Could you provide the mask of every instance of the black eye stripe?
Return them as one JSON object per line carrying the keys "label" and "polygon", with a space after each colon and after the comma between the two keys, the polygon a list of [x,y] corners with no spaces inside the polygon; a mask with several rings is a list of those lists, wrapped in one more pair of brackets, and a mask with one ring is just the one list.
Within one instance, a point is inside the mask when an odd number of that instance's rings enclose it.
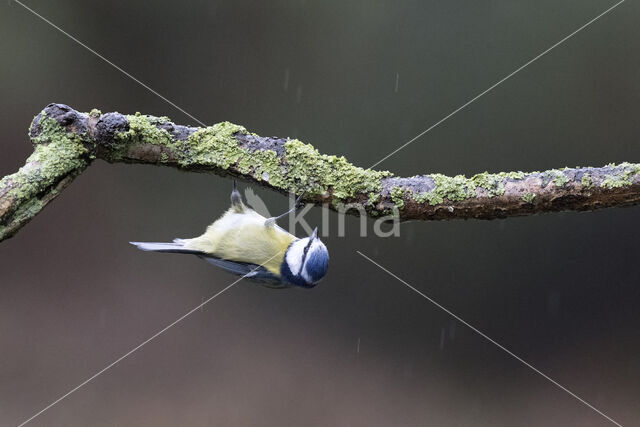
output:
{"label": "black eye stripe", "polygon": [[304,265],[307,255],[308,251],[313,241],[313,240],[310,239],[309,243],[306,245],[303,251],[303,254],[301,266],[305,266]]}

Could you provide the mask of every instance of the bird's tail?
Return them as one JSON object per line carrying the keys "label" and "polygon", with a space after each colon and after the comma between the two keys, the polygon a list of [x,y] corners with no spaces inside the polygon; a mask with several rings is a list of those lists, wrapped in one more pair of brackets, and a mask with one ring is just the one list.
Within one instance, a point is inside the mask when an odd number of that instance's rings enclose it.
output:
{"label": "bird's tail", "polygon": [[203,253],[197,250],[186,248],[184,246],[185,240],[179,239],[175,239],[174,242],[128,242],[135,246],[139,249],[145,251],[159,252],[170,253],[180,253],[202,255]]}

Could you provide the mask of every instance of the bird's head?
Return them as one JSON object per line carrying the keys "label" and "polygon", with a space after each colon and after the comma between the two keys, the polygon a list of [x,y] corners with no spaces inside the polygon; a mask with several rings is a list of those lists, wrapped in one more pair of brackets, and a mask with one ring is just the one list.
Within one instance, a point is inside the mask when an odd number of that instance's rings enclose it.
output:
{"label": "bird's head", "polygon": [[317,227],[310,236],[305,238],[294,241],[287,249],[281,269],[282,279],[292,285],[308,288],[314,287],[325,275],[328,269],[329,255],[326,247],[317,236]]}

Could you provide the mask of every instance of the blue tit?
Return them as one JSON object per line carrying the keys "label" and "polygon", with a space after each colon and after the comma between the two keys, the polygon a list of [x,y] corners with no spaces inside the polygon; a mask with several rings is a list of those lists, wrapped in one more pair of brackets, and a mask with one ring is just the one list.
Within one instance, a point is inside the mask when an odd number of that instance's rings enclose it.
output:
{"label": "blue tit", "polygon": [[141,242],[129,242],[144,251],[193,254],[229,272],[264,284],[270,287],[283,288],[295,286],[305,288],[313,288],[325,275],[328,268],[329,255],[326,247],[318,237],[316,228],[309,237],[299,239],[277,225],[276,220],[292,212],[290,211],[277,217],[266,218],[245,205],[234,181],[231,197],[231,207],[217,220],[209,226],[201,236],[189,239],[176,239],[171,243]]}

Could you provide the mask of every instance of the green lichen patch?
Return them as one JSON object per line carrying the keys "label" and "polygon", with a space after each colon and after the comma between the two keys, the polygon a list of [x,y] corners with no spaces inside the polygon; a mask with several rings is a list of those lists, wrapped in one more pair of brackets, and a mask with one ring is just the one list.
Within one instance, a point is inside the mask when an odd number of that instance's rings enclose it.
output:
{"label": "green lichen patch", "polygon": [[158,127],[152,123],[150,117],[137,113],[134,115],[127,115],[126,117],[129,124],[129,130],[125,132],[120,132],[115,137],[117,145],[112,148],[112,155],[115,160],[126,156],[127,152],[132,149],[141,144],[151,144],[161,147],[176,148],[172,137],[167,130]]}
{"label": "green lichen patch", "polygon": [[101,110],[94,108],[88,113],[90,117],[97,118],[101,116],[102,114]]}
{"label": "green lichen patch", "polygon": [[570,181],[569,177],[565,174],[563,170],[555,169],[546,171],[541,174],[542,182],[542,186],[545,187],[550,183],[552,183],[558,187],[563,187],[566,183]]}
{"label": "green lichen patch", "polygon": [[501,172],[497,174],[498,176],[502,178],[506,178],[514,180],[521,180],[525,178],[527,174],[525,172],[519,171],[514,171],[510,172]]}
{"label": "green lichen patch", "polygon": [[581,182],[582,186],[587,189],[592,188],[594,184],[593,181],[592,177],[588,174],[585,173],[582,177]]}
{"label": "green lichen patch", "polygon": [[40,119],[41,133],[33,139],[35,145],[34,151],[26,161],[24,166],[17,172],[4,178],[0,182],[0,188],[11,185],[10,195],[19,201],[32,198],[46,189],[62,178],[85,168],[88,163],[87,150],[82,143],[80,137],[72,133],[67,133],[65,128],[54,119],[47,117],[43,111]]}
{"label": "green lichen patch", "polygon": [[312,146],[296,140],[288,140],[285,144],[285,157],[287,164],[282,177],[288,188],[298,188],[309,194],[318,195],[325,195],[326,191],[330,190],[335,200],[343,200],[358,194],[374,192],[380,192],[382,188],[382,179],[392,175],[387,171],[375,171],[358,167],[350,163],[342,156],[325,155],[321,154]]}
{"label": "green lichen patch", "polygon": [[24,203],[20,206],[12,216],[12,222],[17,223],[21,223],[27,221],[36,215],[41,211],[44,206],[43,202],[37,198],[33,198]]}
{"label": "green lichen patch", "polygon": [[[459,175],[451,177],[439,174],[428,175],[433,179],[434,187],[431,191],[413,194],[413,199],[420,204],[426,202],[432,205],[442,204],[445,200],[454,201],[459,201],[476,196],[476,180],[467,178],[463,175]],[[490,186],[488,177],[486,181],[482,181],[484,185]]]}
{"label": "green lichen patch", "polygon": [[482,188],[488,192],[489,197],[499,196],[504,194],[505,190],[504,181],[505,181],[503,176],[494,174],[490,174],[487,172],[482,173],[474,175],[470,180],[477,188]]}
{"label": "green lichen patch", "polygon": [[[412,193],[412,199],[419,203],[427,203],[431,205],[436,205],[441,204],[447,201],[453,202],[460,201],[480,195],[489,197],[500,196],[505,193],[505,186],[508,181],[512,181],[521,180],[527,177],[527,173],[519,171],[514,172],[504,172],[493,174],[486,172],[477,174],[470,178],[460,175],[452,177],[439,174],[428,175],[433,179],[434,187],[431,191],[426,192]],[[480,188],[485,193],[476,193]]]}
{"label": "green lichen patch", "polygon": [[403,210],[405,204],[404,199],[405,195],[407,192],[404,188],[400,187],[395,187],[390,191],[391,198],[394,204],[398,209],[399,210]]}
{"label": "green lichen patch", "polygon": [[435,192],[440,197],[452,201],[460,201],[470,197],[475,197],[475,184],[462,175],[451,177],[440,174],[431,175],[435,183],[435,187],[432,193]]}
{"label": "green lichen patch", "polygon": [[560,171],[554,171],[556,174],[553,180],[552,181],[557,187],[561,187],[565,185],[569,180],[569,179],[564,172]]}
{"label": "green lichen patch", "polygon": [[252,150],[239,144],[235,136],[239,133],[248,133],[244,127],[227,122],[223,122],[200,130],[190,135],[186,144],[181,144],[180,150],[184,155],[180,165],[187,167],[191,164],[199,167],[208,166],[227,170],[233,167],[237,172],[254,177],[257,181],[264,181],[277,188],[287,190],[295,187],[289,187],[282,168],[281,161],[276,152],[272,150]]}
{"label": "green lichen patch", "polygon": [[0,240],[34,216],[43,208],[44,204],[40,198],[46,193],[51,198],[56,195],[51,193],[54,186],[61,180],[69,176],[74,176],[81,172],[88,164],[89,160],[87,151],[78,135],[69,132],[54,119],[46,116],[43,110],[39,118],[39,135],[33,138],[34,151],[27,159],[25,165],[15,173],[0,179],[0,193],[5,193],[5,200],[11,200],[14,209],[0,233]]}
{"label": "green lichen patch", "polygon": [[522,196],[522,200],[529,204],[533,203],[534,200],[536,196],[536,194],[530,193],[526,193]]}
{"label": "green lichen patch", "polygon": [[271,186],[285,190],[292,190],[314,196],[327,196],[330,192],[335,200],[343,200],[356,194],[379,193],[382,189],[381,179],[391,173],[367,170],[354,166],[343,157],[322,155],[312,146],[296,140],[288,140],[284,145],[285,152],[281,159],[274,150],[252,150],[239,144],[235,136],[238,133],[247,133],[245,128],[228,122],[224,122],[200,130],[191,135],[188,140],[188,146],[183,149],[185,160],[192,164],[212,166],[226,170],[232,167],[241,174],[248,174],[259,180],[267,181]]}
{"label": "green lichen patch", "polygon": [[234,136],[237,132],[245,132],[244,127],[227,122],[223,122],[200,130],[189,136],[186,149],[185,165],[190,163],[215,166],[223,169],[227,169],[232,165],[236,164],[240,160],[245,159],[251,155],[250,151],[239,146],[237,141]]}
{"label": "green lichen patch", "polygon": [[618,188],[631,185],[633,182],[633,178],[640,173],[640,165],[625,162],[619,165],[615,170],[605,176],[600,185],[602,187],[608,189]]}

